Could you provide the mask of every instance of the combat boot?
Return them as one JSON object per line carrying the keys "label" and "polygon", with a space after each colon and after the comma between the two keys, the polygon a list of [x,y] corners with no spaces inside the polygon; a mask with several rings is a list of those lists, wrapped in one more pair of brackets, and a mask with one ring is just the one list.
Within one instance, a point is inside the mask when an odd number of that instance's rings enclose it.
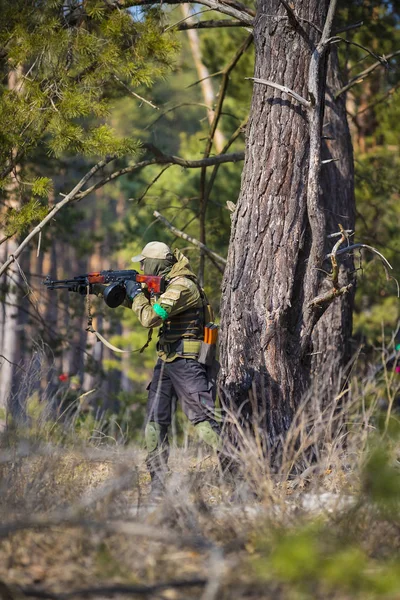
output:
{"label": "combat boot", "polygon": [[165,493],[165,478],[161,476],[161,472],[150,472],[151,480],[151,485],[150,492],[148,496],[148,502],[151,504],[155,504],[159,503],[162,499]]}
{"label": "combat boot", "polygon": [[169,448],[168,435],[168,427],[160,425],[154,422],[149,422],[146,427],[145,432],[146,444],[148,452],[146,459],[146,463],[151,479],[151,489],[148,499],[150,503],[158,503],[164,495],[165,491],[165,481],[168,469]]}

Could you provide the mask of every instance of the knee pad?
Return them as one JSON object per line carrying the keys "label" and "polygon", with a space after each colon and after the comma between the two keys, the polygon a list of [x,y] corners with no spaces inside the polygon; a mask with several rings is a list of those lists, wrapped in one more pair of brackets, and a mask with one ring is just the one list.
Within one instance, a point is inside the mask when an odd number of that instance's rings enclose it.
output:
{"label": "knee pad", "polygon": [[161,441],[161,425],[155,422],[151,421],[146,424],[145,430],[145,439],[147,452],[153,452],[159,445]]}
{"label": "knee pad", "polygon": [[200,440],[204,442],[215,450],[219,450],[221,443],[220,437],[216,431],[212,427],[210,421],[203,421],[198,423],[194,426],[197,434],[199,436]]}

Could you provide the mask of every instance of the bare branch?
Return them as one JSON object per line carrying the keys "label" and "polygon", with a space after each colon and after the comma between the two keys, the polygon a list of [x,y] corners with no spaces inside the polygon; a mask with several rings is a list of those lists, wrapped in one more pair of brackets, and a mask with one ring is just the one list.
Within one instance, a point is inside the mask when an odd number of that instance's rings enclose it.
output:
{"label": "bare branch", "polygon": [[305,18],[299,16],[293,9],[286,0],[280,0],[281,4],[283,5],[287,12],[287,17],[292,26],[296,29],[300,30],[303,35],[307,35],[303,28],[300,26],[300,22],[305,22],[311,26],[315,29],[322,35],[322,31],[313,22]]}
{"label": "bare branch", "polygon": [[330,0],[327,17],[326,18],[322,34],[322,37],[319,43],[320,47],[324,46],[328,44],[329,37],[331,36],[332,27],[337,5],[337,0]]}
{"label": "bare branch", "polygon": [[158,181],[165,171],[169,169],[172,165],[170,164],[166,166],[156,175],[156,176],[146,187],[145,191],[141,194],[139,198],[136,199],[137,203],[140,203],[147,194],[150,188]]}
{"label": "bare branch", "polygon": [[21,243],[15,251],[10,255],[6,261],[0,268],[0,276],[5,273],[8,268],[19,256],[34,236],[40,232],[46,224],[52,220],[58,211],[78,196],[79,192],[82,188],[93,176],[96,173],[105,166],[116,158],[116,156],[110,156],[100,161],[94,166],[88,172],[78,183],[69,194],[63,198],[63,200],[54,206],[46,216],[31,232]]}
{"label": "bare branch", "polygon": [[[198,0],[197,4],[201,4],[207,6],[211,9],[239,20],[248,26],[253,24],[254,11],[236,1],[229,0],[222,2],[215,0]],[[131,6],[155,5],[160,3],[153,0],[136,0]],[[179,4],[186,3],[186,0],[163,0],[162,4]]]}
{"label": "bare branch", "polygon": [[[4,355],[0,354],[0,359],[2,359],[6,361],[9,364],[16,367],[18,369],[24,371],[22,372],[27,372],[21,366],[14,362],[10,360],[6,357]],[[10,305],[11,304],[2,302],[2,304],[6,304]],[[0,366],[1,368],[1,363]]]}
{"label": "bare branch", "polygon": [[[168,26],[164,29],[164,33],[172,29],[177,27],[181,24],[183,24],[194,16],[208,12],[212,10],[207,8],[196,12],[191,13],[180,20]],[[194,27],[190,27],[191,29]],[[194,24],[193,22],[192,25]]]}
{"label": "bare branch", "polygon": [[281,85],[271,81],[250,77],[249,76],[248,80],[252,80],[256,83],[262,84],[279,90],[287,94],[297,100],[301,104],[307,108],[309,108],[312,106],[311,102],[307,100],[286,86]]}
{"label": "bare branch", "polygon": [[144,98],[129,88],[119,77],[114,74],[114,79],[130,94],[136,98],[157,110],[160,110],[159,107],[155,106],[152,102]]}
{"label": "bare branch", "polygon": [[153,211],[153,215],[163,223],[175,236],[185,240],[189,242],[204,251],[208,255],[213,258],[221,264],[226,265],[226,259],[209,249],[206,245],[182,231],[173,226],[166,218],[157,211]]}
{"label": "bare branch", "polygon": [[362,49],[368,54],[379,61],[385,67],[387,63],[387,59],[383,56],[382,57],[376,54],[366,47],[356,42],[349,40],[346,39],[336,35],[328,39],[329,43],[335,43],[342,42],[348,45],[352,45]]}
{"label": "bare branch", "polygon": [[[379,98],[369,104],[363,108],[359,110],[354,114],[350,115],[353,120],[357,120],[357,117],[367,111],[384,102],[389,98],[396,92],[400,85],[400,84],[395,84],[397,85],[392,86],[386,93]],[[350,114],[349,110],[347,114]]]}
{"label": "bare branch", "polygon": [[343,33],[360,27],[365,23],[362,21],[360,21],[356,23],[339,29],[334,32],[334,35],[339,35],[337,34]]}
{"label": "bare branch", "polygon": [[[246,117],[244,121],[243,121],[232,135],[222,150],[222,153],[225,153],[238,137],[242,133],[243,133],[248,121],[248,117]],[[207,197],[209,198],[219,169],[219,165],[215,165],[208,183],[207,192]]]}
{"label": "bare branch", "polygon": [[[365,244],[359,243],[354,244],[341,249],[336,252],[336,255],[338,255],[351,252],[356,249],[360,248],[364,248],[377,255],[384,264],[384,265],[390,269],[394,269],[393,268],[387,259],[375,248],[371,246]],[[332,254],[330,253],[325,256],[326,260],[327,259],[331,258]]]}
{"label": "bare branch", "polygon": [[319,307],[325,310],[331,303],[334,299],[348,292],[353,288],[353,284],[349,284],[340,288],[334,288],[334,287],[325,294],[317,297],[310,302],[308,306],[310,308],[314,308]]}
{"label": "bare branch", "polygon": [[177,26],[178,31],[182,31],[192,29],[204,29],[234,27],[242,27],[246,26],[243,22],[236,20],[226,19],[221,20],[208,20],[200,21],[196,23],[182,23]]}
{"label": "bare branch", "polygon": [[[333,233],[328,235],[327,238],[330,239],[336,237],[340,237],[343,235],[341,231],[339,232]],[[354,233],[353,230],[344,230],[344,231],[347,235],[348,236],[353,234]]]}
{"label": "bare branch", "polygon": [[185,89],[188,89],[200,83],[206,79],[209,79],[215,77],[224,73],[224,71],[222,70],[213,73],[204,78],[197,80],[194,82],[188,85]]}
{"label": "bare branch", "polygon": [[340,245],[349,239],[347,232],[339,223],[340,233],[339,232],[340,238],[335,244],[330,255],[332,267],[332,272],[330,276],[332,283],[332,289],[324,294],[313,299],[309,304],[309,308],[314,308],[318,307],[323,309],[324,311],[334,299],[348,292],[354,285],[351,283],[340,288],[338,279],[339,277],[339,266],[336,258]]}
{"label": "bare branch", "polygon": [[339,158],[333,158],[329,159],[323,160],[321,162],[321,165],[324,165],[329,164],[333,162],[337,162],[341,159]]}
{"label": "bare branch", "polygon": [[149,129],[155,125],[160,119],[169,113],[180,108],[187,106],[199,106],[204,107],[208,110],[210,110],[213,108],[206,104],[197,102],[184,102],[179,104],[178,104],[166,110],[162,113],[153,121],[148,125],[147,125],[145,129]]}
{"label": "bare branch", "polygon": [[178,165],[185,168],[199,168],[205,166],[211,166],[231,162],[238,162],[244,160],[244,152],[233,153],[229,154],[220,154],[218,155],[196,160],[185,159],[171,155],[166,155],[159,151],[155,158],[143,161],[119,170],[109,175],[89,188],[76,195],[75,199],[80,200],[92,192],[102,187],[107,183],[116,179],[123,175],[132,173],[150,165],[159,164],[165,164]]}
{"label": "bare branch", "polygon": [[[374,71],[377,67],[382,66],[382,61],[380,60],[371,65],[367,68],[355,76],[343,87],[335,94],[335,100],[341,95],[347,91],[352,87],[358,83],[362,82],[368,75]],[[392,58],[400,54],[400,50],[396,51],[383,57],[386,63]]]}
{"label": "bare branch", "polygon": [[289,20],[295,27],[298,23],[298,21],[296,16],[293,10],[290,6],[286,0],[280,0],[280,3],[283,5],[287,12]]}

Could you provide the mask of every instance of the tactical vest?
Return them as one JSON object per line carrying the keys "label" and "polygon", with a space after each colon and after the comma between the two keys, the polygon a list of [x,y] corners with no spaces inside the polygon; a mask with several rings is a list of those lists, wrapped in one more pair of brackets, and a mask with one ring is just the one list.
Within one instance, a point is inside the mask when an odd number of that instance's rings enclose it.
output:
{"label": "tactical vest", "polygon": [[200,344],[204,336],[204,328],[205,324],[212,320],[212,310],[202,289],[197,283],[193,278],[200,292],[199,306],[190,308],[166,320],[160,329],[159,334],[158,350],[164,351],[168,354],[174,352],[183,356],[194,356],[198,355],[200,348]]}
{"label": "tactical vest", "polygon": [[197,339],[202,340],[205,322],[204,315],[204,309],[203,304],[201,306],[188,309],[169,319],[164,322],[160,330],[160,337],[162,337],[165,342],[170,343],[182,338]]}

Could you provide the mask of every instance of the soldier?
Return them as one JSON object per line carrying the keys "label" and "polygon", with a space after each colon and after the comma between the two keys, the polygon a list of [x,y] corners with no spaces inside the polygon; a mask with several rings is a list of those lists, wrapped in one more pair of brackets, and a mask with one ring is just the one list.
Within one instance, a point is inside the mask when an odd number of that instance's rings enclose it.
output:
{"label": "soldier", "polygon": [[213,319],[206,297],[190,267],[188,259],[178,250],[172,251],[165,243],[155,241],[147,244],[139,255],[132,258],[132,262],[139,262],[145,275],[156,275],[166,277],[166,291],[156,298],[149,296],[139,283],[130,280],[125,282],[128,302],[143,326],[147,328],[160,327],[157,346],[158,358],[149,388],[145,434],[147,453],[146,463],[151,476],[151,498],[156,499],[161,496],[165,486],[165,478],[169,453],[168,430],[172,417],[172,398],[175,393],[181,403],[183,411],[194,426],[200,439],[216,450],[220,444],[220,430],[214,416],[214,403],[213,386],[209,379],[206,367],[197,360],[204,333],[204,325]]}

